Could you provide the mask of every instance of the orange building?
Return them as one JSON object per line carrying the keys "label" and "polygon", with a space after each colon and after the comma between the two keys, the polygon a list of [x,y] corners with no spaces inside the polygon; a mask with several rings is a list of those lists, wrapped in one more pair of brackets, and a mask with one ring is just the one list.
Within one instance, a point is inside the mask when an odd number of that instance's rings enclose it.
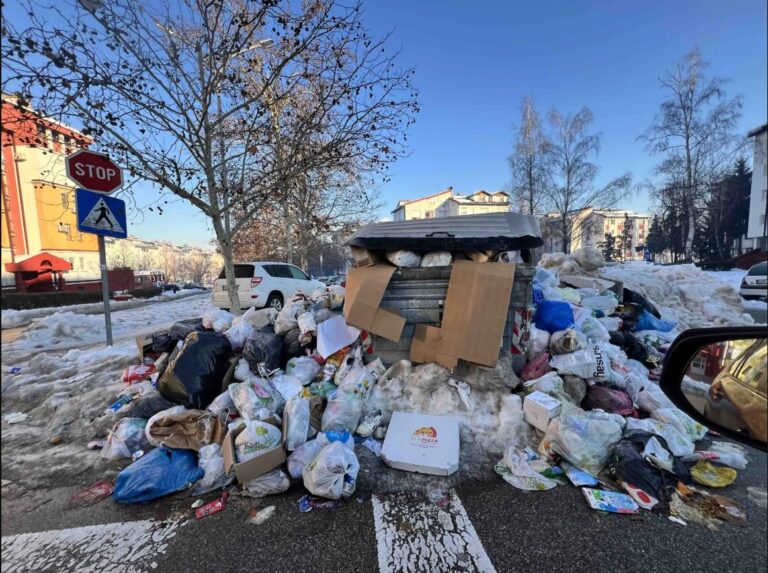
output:
{"label": "orange building", "polygon": [[25,290],[49,290],[52,283],[57,283],[61,272],[66,272],[66,282],[99,280],[100,275],[96,235],[80,233],[77,229],[74,187],[66,177],[64,158],[75,150],[89,145],[91,140],[76,130],[18,105],[16,98],[2,94],[2,246],[2,288],[17,288]]}

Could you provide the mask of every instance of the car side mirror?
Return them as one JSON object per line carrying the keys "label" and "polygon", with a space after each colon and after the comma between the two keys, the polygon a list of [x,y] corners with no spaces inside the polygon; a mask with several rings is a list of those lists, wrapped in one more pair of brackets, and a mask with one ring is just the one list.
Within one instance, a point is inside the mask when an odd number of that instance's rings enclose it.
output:
{"label": "car side mirror", "polygon": [[768,327],[754,327],[725,327],[686,330],[674,341],[666,355],[661,378],[661,388],[676,406],[704,425],[726,436],[768,452]]}

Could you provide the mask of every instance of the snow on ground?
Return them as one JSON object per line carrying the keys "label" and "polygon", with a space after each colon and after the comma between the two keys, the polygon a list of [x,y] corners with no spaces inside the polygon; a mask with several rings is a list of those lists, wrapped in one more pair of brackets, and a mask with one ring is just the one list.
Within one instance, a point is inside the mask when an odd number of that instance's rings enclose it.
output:
{"label": "snow on ground", "polygon": [[711,272],[705,272],[692,264],[663,266],[637,261],[603,268],[601,274],[605,278],[623,281],[625,287],[636,291],[645,296],[656,305],[664,318],[676,321],[678,330],[702,327],[748,325],[754,324],[752,317],[744,312],[743,302],[737,290],[732,284],[735,274],[731,270],[726,280],[722,280]]}
{"label": "snow on ground", "polygon": [[[19,310],[9,309],[3,309],[0,313],[0,323],[3,329],[17,328],[29,325],[36,319],[51,315],[58,312],[69,312],[79,314],[99,314],[103,312],[103,302],[82,304]],[[174,299],[187,297],[201,294],[200,289],[184,289],[176,292],[165,292],[158,296],[147,299],[136,299],[125,301],[110,301],[110,308],[113,312],[118,310],[132,308],[149,304],[165,302]]]}
{"label": "snow on ground", "polygon": [[747,274],[748,270],[740,269],[733,269],[726,271],[701,271],[705,274],[715,278],[733,287],[737,291],[739,291],[741,282],[745,275]]}
{"label": "snow on ground", "polygon": [[[123,368],[139,361],[133,336],[168,326],[178,320],[200,316],[210,307],[210,292],[191,297],[114,312],[112,318],[115,346],[104,347],[104,315],[88,315],[60,312],[35,320],[16,341],[3,345],[2,362],[2,414],[19,411],[29,415],[25,422],[14,424],[2,423],[3,479],[22,480],[31,487],[82,483],[86,478],[111,477],[120,469],[120,464],[104,460],[97,451],[86,450],[88,440],[104,436],[114,419],[102,416],[106,410],[127,387],[121,380]],[[52,436],[61,436],[63,443],[56,445],[49,445]],[[9,372],[13,366],[21,369],[15,376]]]}
{"label": "snow on ground", "polygon": [[[19,338],[3,349],[12,353],[40,349],[52,349],[93,344],[105,339],[105,324],[103,314],[79,314],[69,311],[63,311],[35,319]],[[144,332],[155,327],[161,327],[182,319],[200,317],[210,306],[210,293],[199,293],[196,295],[166,302],[146,305],[116,312],[111,315],[114,340]]]}

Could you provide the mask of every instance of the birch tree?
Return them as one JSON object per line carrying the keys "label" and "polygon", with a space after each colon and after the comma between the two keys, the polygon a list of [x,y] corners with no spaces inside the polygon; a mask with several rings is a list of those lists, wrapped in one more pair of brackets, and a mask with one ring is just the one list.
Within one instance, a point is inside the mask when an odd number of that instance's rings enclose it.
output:
{"label": "birch tree", "polygon": [[545,195],[543,191],[547,174],[547,141],[543,132],[539,115],[535,108],[532,98],[526,97],[522,101],[520,124],[517,130],[512,154],[508,157],[508,161],[512,175],[511,188],[512,195],[520,206],[520,211],[531,215],[537,214],[545,199]]}

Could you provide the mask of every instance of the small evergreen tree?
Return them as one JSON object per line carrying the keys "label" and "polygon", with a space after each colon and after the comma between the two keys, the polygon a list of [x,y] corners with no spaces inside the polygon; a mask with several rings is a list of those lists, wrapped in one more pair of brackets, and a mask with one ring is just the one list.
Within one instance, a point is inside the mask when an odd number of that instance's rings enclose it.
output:
{"label": "small evergreen tree", "polygon": [[664,231],[662,221],[658,214],[652,218],[646,242],[646,246],[652,254],[661,254],[671,245]]}
{"label": "small evergreen tree", "polygon": [[614,262],[618,260],[619,251],[618,250],[616,237],[610,233],[606,233],[604,241],[598,243],[598,245],[606,262]]}
{"label": "small evergreen tree", "polygon": [[631,252],[632,248],[633,218],[631,220],[626,212],[625,214],[622,231],[620,237],[621,260],[626,260],[626,252]]}

